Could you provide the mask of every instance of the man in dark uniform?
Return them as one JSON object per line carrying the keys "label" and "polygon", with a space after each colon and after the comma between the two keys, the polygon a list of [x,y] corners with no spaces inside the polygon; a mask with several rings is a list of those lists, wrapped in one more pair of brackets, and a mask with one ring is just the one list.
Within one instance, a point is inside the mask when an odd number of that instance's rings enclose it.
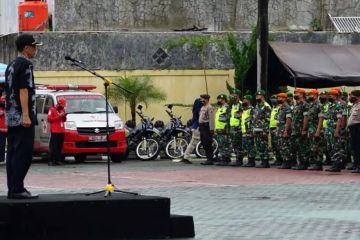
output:
{"label": "man in dark uniform", "polygon": [[8,147],[6,163],[7,171],[8,199],[22,199],[37,198],[37,196],[31,194],[24,186],[24,180],[31,164],[33,152],[34,138],[34,134],[36,119],[35,88],[33,69],[33,63],[29,60],[36,56],[37,48],[41,43],[35,41],[32,35],[26,34],[22,34],[16,40],[16,46],[21,55],[9,64],[6,70],[5,75],[6,107],[6,121],[8,129]]}

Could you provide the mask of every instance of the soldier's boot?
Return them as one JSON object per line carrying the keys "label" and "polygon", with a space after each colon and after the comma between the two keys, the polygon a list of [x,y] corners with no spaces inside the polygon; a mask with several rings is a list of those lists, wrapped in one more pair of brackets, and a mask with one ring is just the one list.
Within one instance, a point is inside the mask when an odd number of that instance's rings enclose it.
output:
{"label": "soldier's boot", "polygon": [[354,162],[352,166],[348,167],[347,170],[353,170],[350,172],[355,173],[360,173],[359,171],[360,171],[359,163],[355,162]]}
{"label": "soldier's boot", "polygon": [[325,170],[325,171],[330,172],[341,172],[341,167],[342,169],[341,163],[338,161],[334,161],[334,162],[331,167]]}
{"label": "soldier's boot", "polygon": [[323,170],[323,166],[322,162],[319,161],[309,167],[308,170],[313,171],[321,171]]}
{"label": "soldier's boot", "polygon": [[289,161],[283,161],[282,165],[277,168],[279,169],[291,169],[292,168],[292,164],[291,161],[287,160]]}
{"label": "soldier's boot", "polygon": [[212,161],[206,160],[206,161],[199,164],[203,165],[214,165],[214,162]]}
{"label": "soldier's boot", "polygon": [[325,154],[326,158],[324,164],[325,165],[332,165],[332,163],[330,155],[327,153]]}
{"label": "soldier's boot", "polygon": [[237,156],[235,162],[230,163],[229,165],[235,167],[239,167],[243,165],[243,158],[239,156],[238,158]]}
{"label": "soldier's boot", "polygon": [[244,165],[242,166],[245,167],[255,167],[256,163],[255,162],[255,158],[249,158],[247,163]]}
{"label": "soldier's boot", "polygon": [[256,168],[270,168],[269,160],[268,159],[265,159],[261,160],[261,161],[260,165],[256,166]]}
{"label": "soldier's boot", "polygon": [[359,167],[355,166],[355,164],[353,164],[351,165],[345,169],[349,170],[355,170]]}
{"label": "soldier's boot", "polygon": [[295,166],[291,168],[294,170],[307,170],[309,165],[307,161],[301,161]]}
{"label": "soldier's boot", "polygon": [[281,159],[276,158],[276,160],[272,163],[269,165],[274,166],[281,166],[283,162],[283,160]]}
{"label": "soldier's boot", "polygon": [[221,159],[222,160],[218,162],[214,165],[219,166],[227,166],[229,165],[231,161],[230,157],[225,157]]}
{"label": "soldier's boot", "polygon": [[348,163],[346,159],[344,159],[341,163],[341,168],[342,170],[346,169]]}

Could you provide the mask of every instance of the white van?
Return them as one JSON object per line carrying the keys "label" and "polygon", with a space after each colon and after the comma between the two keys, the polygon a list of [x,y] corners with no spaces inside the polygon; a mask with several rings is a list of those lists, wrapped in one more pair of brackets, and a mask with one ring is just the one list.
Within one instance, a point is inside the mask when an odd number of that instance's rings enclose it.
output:
{"label": "white van", "polygon": [[49,109],[55,105],[60,97],[64,97],[67,101],[66,111],[67,115],[67,120],[65,123],[65,136],[63,150],[63,156],[74,156],[76,161],[81,162],[85,160],[87,155],[103,154],[107,153],[107,145],[108,143],[110,148],[110,157],[113,162],[121,162],[126,155],[127,147],[124,126],[122,121],[117,114],[117,107],[111,107],[109,104],[109,142],[107,143],[106,134],[106,111],[105,97],[99,93],[89,91],[94,90],[97,86],[89,85],[45,85],[37,88],[36,93],[36,103],[38,124],[35,129],[35,146],[34,144],[35,153],[43,153],[49,151],[50,132],[50,125],[47,120]]}

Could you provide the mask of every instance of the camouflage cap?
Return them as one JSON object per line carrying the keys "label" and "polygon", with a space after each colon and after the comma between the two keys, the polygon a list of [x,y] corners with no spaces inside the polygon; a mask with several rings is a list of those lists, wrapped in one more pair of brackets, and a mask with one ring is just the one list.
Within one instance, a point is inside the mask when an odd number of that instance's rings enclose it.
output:
{"label": "camouflage cap", "polygon": [[266,92],[263,90],[258,90],[255,94],[255,96],[259,95],[264,96],[266,95]]}
{"label": "camouflage cap", "polygon": [[240,90],[236,88],[235,87],[232,91],[232,95],[233,94],[241,95],[241,90]]}
{"label": "camouflage cap", "polygon": [[250,95],[246,95],[242,98],[247,100],[249,101],[252,101],[253,99],[254,98]]}

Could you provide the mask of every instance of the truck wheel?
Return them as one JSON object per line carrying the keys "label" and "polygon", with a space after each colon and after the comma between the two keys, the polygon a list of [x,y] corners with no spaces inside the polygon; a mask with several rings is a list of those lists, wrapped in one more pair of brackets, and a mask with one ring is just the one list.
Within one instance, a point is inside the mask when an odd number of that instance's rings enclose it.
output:
{"label": "truck wheel", "polygon": [[126,159],[128,155],[128,154],[126,151],[125,153],[113,154],[110,155],[111,161],[115,163],[119,163]]}
{"label": "truck wheel", "polygon": [[75,161],[75,162],[79,163],[83,163],[86,159],[86,155],[81,154],[79,155],[74,155]]}

